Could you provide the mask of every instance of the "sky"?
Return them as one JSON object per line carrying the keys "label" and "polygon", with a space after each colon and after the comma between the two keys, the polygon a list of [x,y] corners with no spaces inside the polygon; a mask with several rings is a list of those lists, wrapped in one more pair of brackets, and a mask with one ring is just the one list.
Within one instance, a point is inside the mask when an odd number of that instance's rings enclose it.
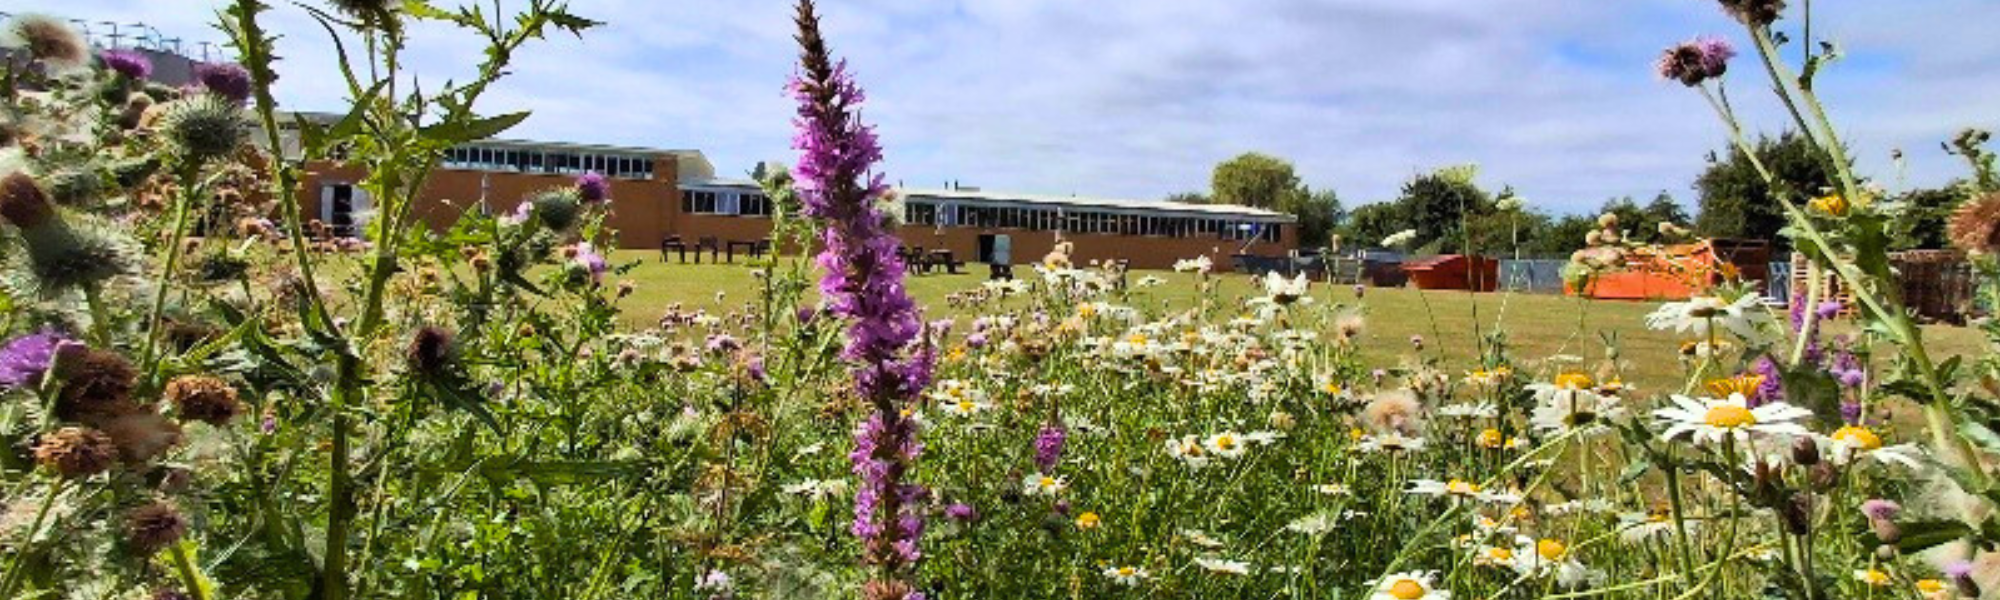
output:
{"label": "sky", "polygon": [[[1390,199],[1413,174],[1473,162],[1488,190],[1510,186],[1536,208],[1553,213],[1591,212],[1607,198],[1668,193],[1691,205],[1692,181],[1727,138],[1710,108],[1695,92],[1656,76],[1651,65],[1663,48],[1700,34],[1725,37],[1749,54],[1732,64],[1731,97],[1754,131],[1775,134],[1787,124],[1740,27],[1705,0],[821,0],[823,24],[834,52],[846,58],[870,97],[863,115],[882,135],[889,181],[932,188],[954,181],[991,190],[1144,199],[1206,189],[1215,163],[1254,150],[1289,159],[1313,189],[1333,189],[1348,206]],[[782,90],[797,61],[789,4],[781,0],[572,0],[571,12],[607,23],[578,39],[563,34],[531,47],[481,106],[486,113],[532,110],[535,115],[505,137],[701,150],[724,176],[743,174],[763,159],[790,162],[791,103]],[[1844,59],[1825,68],[1818,87],[1863,173],[1890,191],[1943,184],[1965,169],[1938,145],[1965,126],[2000,127],[2000,36],[1990,35],[2000,4],[1991,0],[1822,0],[1815,4],[1815,39],[1837,42]],[[298,6],[277,2],[267,26],[282,35],[278,98],[287,109],[332,111],[346,104],[328,36]],[[212,0],[10,0],[7,11],[42,12],[91,21],[144,22],[172,36],[219,42]],[[414,29],[408,64],[421,82],[470,76],[482,50],[471,34],[428,25]]]}

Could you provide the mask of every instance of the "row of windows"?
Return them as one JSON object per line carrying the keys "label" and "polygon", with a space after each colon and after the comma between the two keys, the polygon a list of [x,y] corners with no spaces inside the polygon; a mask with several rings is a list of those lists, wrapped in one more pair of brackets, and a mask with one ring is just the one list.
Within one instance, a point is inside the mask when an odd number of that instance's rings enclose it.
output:
{"label": "row of windows", "polygon": [[1278,224],[1200,217],[1154,216],[1104,212],[1085,209],[1065,209],[980,206],[964,206],[948,203],[910,201],[905,204],[905,222],[914,225],[955,226],[984,228],[1003,228],[1048,231],[1059,230],[1072,233],[1180,237],[1214,236],[1221,239],[1278,241],[1280,233]]}
{"label": "row of windows", "polygon": [[707,214],[757,216],[770,216],[772,212],[771,202],[763,194],[749,193],[740,194],[690,190],[682,193],[682,212],[688,214]]}
{"label": "row of windows", "polygon": [[575,175],[588,171],[598,172],[611,177],[631,179],[651,179],[655,172],[652,158],[644,156],[499,148],[466,145],[448,149],[443,164],[447,168]]}

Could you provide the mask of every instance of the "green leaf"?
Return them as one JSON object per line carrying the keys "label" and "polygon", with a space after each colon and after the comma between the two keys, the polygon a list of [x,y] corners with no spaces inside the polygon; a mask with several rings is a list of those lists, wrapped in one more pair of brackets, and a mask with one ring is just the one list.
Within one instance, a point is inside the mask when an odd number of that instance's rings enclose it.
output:
{"label": "green leaf", "polygon": [[[1975,530],[1962,522],[1954,520],[1925,520],[1912,522],[1898,523],[1902,535],[1895,545],[1902,552],[1906,554],[1919,552],[1974,534]],[[1869,541],[1873,541],[1872,532],[1869,536]]]}
{"label": "green leaf", "polygon": [[1623,469],[1618,479],[1619,485],[1628,485],[1636,481],[1640,478],[1653,467],[1652,461],[1645,459],[1640,459]]}
{"label": "green leaf", "polygon": [[530,115],[529,110],[496,116],[464,121],[449,121],[422,128],[419,133],[424,138],[439,142],[446,146],[477,140],[490,138],[517,125]]}

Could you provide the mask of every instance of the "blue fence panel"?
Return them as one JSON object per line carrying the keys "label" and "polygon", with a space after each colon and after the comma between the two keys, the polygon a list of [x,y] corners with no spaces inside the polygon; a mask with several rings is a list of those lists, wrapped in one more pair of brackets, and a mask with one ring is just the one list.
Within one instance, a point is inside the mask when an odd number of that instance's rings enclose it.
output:
{"label": "blue fence panel", "polygon": [[1790,283],[1792,278],[1791,265],[1790,261],[1774,261],[1769,264],[1769,277],[1765,285],[1765,295],[1780,303],[1789,303]]}

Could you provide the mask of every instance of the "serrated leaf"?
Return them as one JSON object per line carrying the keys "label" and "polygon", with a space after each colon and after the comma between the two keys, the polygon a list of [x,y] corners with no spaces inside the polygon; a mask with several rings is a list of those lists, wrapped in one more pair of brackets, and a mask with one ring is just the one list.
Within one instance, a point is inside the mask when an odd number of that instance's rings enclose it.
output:
{"label": "serrated leaf", "polygon": [[[1895,546],[1905,554],[1920,552],[1974,534],[1975,530],[1962,522],[1954,520],[1925,520],[1919,521],[1897,523],[1902,533]],[[1871,532],[1869,541],[1872,542],[1873,536]]]}
{"label": "serrated leaf", "polygon": [[427,139],[439,142],[447,146],[490,138],[516,126],[530,115],[529,110],[496,116],[465,121],[450,121],[425,127],[420,130],[420,135]]}

